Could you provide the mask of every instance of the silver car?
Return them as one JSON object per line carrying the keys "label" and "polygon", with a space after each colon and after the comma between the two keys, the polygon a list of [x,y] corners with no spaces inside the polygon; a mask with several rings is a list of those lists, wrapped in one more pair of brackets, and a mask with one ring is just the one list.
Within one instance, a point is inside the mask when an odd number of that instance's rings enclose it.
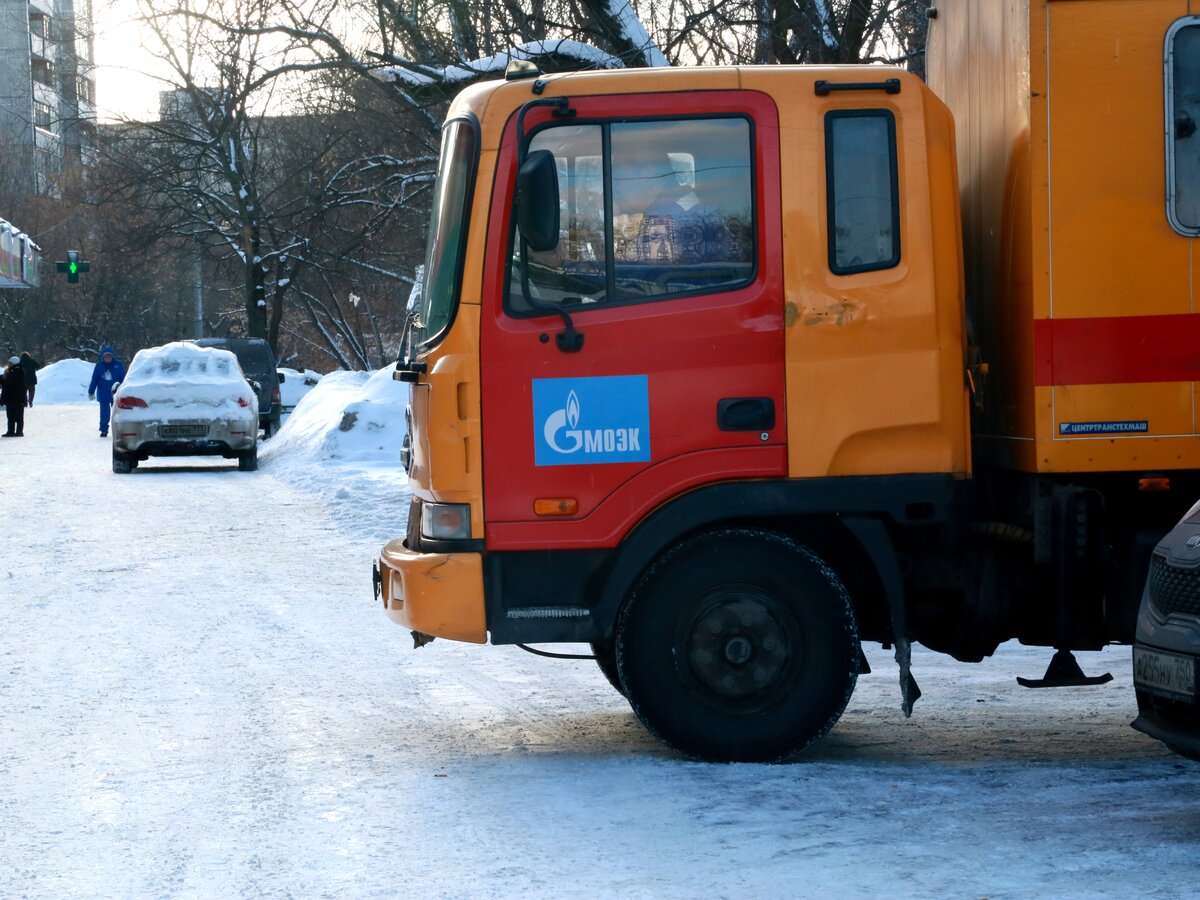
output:
{"label": "silver car", "polygon": [[111,423],[113,472],[128,473],[149,456],[179,456],[216,455],[237,459],[242,472],[257,469],[258,416],[257,386],[245,377],[234,354],[228,350],[201,347],[189,342],[178,342],[139,351],[131,362],[124,381],[115,387]]}

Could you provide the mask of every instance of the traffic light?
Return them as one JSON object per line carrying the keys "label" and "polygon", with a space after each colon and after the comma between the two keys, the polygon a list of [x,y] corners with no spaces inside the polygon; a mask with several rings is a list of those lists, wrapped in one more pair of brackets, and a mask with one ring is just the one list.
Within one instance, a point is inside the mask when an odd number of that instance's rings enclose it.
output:
{"label": "traffic light", "polygon": [[88,272],[91,264],[87,261],[80,260],[80,250],[68,250],[66,261],[56,261],[56,268],[59,273],[66,273],[68,283],[76,285],[79,281],[79,275]]}

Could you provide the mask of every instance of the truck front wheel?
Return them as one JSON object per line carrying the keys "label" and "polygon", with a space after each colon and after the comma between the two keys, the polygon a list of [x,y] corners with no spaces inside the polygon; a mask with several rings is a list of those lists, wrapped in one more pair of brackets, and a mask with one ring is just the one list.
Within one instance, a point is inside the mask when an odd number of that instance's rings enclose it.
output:
{"label": "truck front wheel", "polygon": [[637,583],[619,617],[616,635],[616,662],[628,700],[642,723],[664,743],[692,757],[720,761],[773,761],[796,755],[829,731],[844,711],[856,683],[860,651],[854,614],[848,594],[838,577],[815,553],[784,535],[753,529],[725,529],[691,539],[666,552]]}

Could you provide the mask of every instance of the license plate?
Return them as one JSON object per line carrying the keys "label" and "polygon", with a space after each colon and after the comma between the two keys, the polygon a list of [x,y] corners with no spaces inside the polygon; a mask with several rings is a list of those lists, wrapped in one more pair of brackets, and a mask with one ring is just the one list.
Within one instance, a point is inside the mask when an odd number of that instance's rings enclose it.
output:
{"label": "license plate", "polygon": [[175,425],[161,425],[158,429],[159,436],[165,438],[192,437],[203,437],[207,436],[208,430],[208,426],[204,424],[177,424]]}
{"label": "license plate", "polygon": [[1137,686],[1150,692],[1172,698],[1190,700],[1196,700],[1196,658],[1135,646],[1133,650],[1134,680]]}

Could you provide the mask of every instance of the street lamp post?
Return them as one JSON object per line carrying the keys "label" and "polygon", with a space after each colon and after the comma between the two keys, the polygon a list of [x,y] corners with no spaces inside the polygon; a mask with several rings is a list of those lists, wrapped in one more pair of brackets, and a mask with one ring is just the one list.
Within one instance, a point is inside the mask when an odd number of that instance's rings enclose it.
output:
{"label": "street lamp post", "polygon": [[201,245],[197,242],[194,264],[194,311],[195,319],[194,323],[195,339],[204,338],[203,290],[202,273],[202,265],[203,259]]}

